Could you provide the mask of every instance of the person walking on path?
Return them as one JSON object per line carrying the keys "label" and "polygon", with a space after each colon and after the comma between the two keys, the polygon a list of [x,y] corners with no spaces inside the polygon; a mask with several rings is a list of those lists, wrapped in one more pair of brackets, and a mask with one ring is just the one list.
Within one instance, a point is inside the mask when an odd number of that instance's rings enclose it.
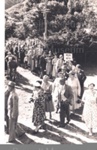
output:
{"label": "person walking on path", "polygon": [[10,95],[10,93],[12,90],[12,85],[11,87],[12,83],[11,80],[8,84],[8,86],[6,90],[5,91],[5,118],[6,124],[5,131],[8,135],[9,133],[9,122],[8,109],[8,99]]}
{"label": "person walking on path", "polygon": [[84,83],[86,79],[86,74],[85,76],[84,70],[81,69],[81,65],[79,64],[77,64],[75,69],[75,73],[79,80],[81,88],[81,99],[84,92]]}
{"label": "person walking on path", "polygon": [[18,118],[19,112],[18,103],[19,99],[17,94],[15,90],[15,84],[12,82],[10,86],[12,87],[12,89],[9,100],[9,106],[8,104],[9,108],[8,112],[9,116],[9,138],[8,142],[14,143],[16,140],[15,141],[16,135],[16,131]]}
{"label": "person walking on path", "polygon": [[74,114],[75,110],[80,108],[81,107],[81,103],[79,103],[77,102],[79,98],[81,93],[81,89],[79,81],[77,77],[75,77],[75,72],[74,71],[70,71],[69,73],[69,77],[66,82],[68,86],[69,85],[72,89],[74,98],[72,102],[72,106],[70,107],[71,111],[73,111]]}
{"label": "person walking on path", "polygon": [[97,128],[97,91],[94,89],[95,85],[94,83],[90,83],[88,86],[88,88],[84,93],[82,99],[82,101],[84,104],[82,116],[82,118],[86,125],[89,131],[89,135],[92,135],[93,133],[93,129]]}
{"label": "person walking on path", "polygon": [[36,134],[34,133],[38,133],[39,129],[44,125],[45,115],[45,102],[44,95],[43,91],[41,87],[40,81],[35,81],[37,82],[33,83],[34,88],[32,94],[32,95],[30,102],[32,101],[33,102],[34,102],[33,114],[32,119],[33,124],[34,122],[35,129],[33,133]]}
{"label": "person walking on path", "polygon": [[42,84],[41,86],[44,92],[45,100],[45,112],[49,112],[49,119],[53,118],[52,117],[52,114],[50,114],[54,111],[54,107],[52,99],[52,86],[49,82],[49,78],[46,74],[45,76],[44,74]]}
{"label": "person walking on path", "polygon": [[63,127],[64,127],[65,123],[65,116],[67,119],[67,123],[69,123],[70,119],[70,112],[69,105],[72,105],[73,93],[71,87],[66,84],[66,79],[64,78],[62,79],[60,79],[60,84],[58,92],[58,97],[60,112],[60,125],[58,126]]}

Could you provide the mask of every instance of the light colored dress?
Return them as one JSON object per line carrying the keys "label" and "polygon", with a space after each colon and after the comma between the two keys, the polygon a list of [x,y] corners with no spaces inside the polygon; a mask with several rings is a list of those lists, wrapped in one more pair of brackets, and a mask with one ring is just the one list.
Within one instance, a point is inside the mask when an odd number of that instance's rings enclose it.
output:
{"label": "light colored dress", "polygon": [[91,129],[97,128],[97,93],[94,89],[94,92],[89,91],[91,90],[86,90],[83,95],[82,100],[84,103],[84,105],[82,117],[85,122],[87,127],[89,128],[87,129],[93,128]]}
{"label": "light colored dress", "polygon": [[58,73],[58,69],[60,69],[63,65],[63,60],[59,58],[56,63],[56,69]]}
{"label": "light colored dress", "polygon": [[74,79],[68,78],[67,83],[66,81],[67,85],[69,85],[72,89],[74,98],[72,102],[72,106],[70,106],[70,110],[74,110],[73,111],[76,109],[79,109],[81,106],[82,105],[77,103],[78,97],[79,95],[80,97],[81,89],[80,84],[78,78],[74,77]]}
{"label": "light colored dress", "polygon": [[52,75],[54,77],[56,77],[57,70],[56,69],[56,64],[58,59],[56,58],[55,57],[52,61],[53,68]]}
{"label": "light colored dress", "polygon": [[58,76],[52,84],[52,97],[54,104],[54,108],[57,108],[58,102],[58,92],[60,85],[60,79],[62,78],[59,77]]}
{"label": "light colored dress", "polygon": [[54,106],[52,100],[52,86],[49,82],[48,84],[43,81],[41,87],[43,89],[45,98],[45,112],[53,112],[54,110]]}
{"label": "light colored dress", "polygon": [[46,60],[46,74],[49,76],[53,75],[52,74],[52,57],[47,57]]}
{"label": "light colored dress", "polygon": [[52,85],[52,89],[53,101],[57,100],[58,91],[60,84],[60,79],[62,78],[58,77],[54,80],[54,81]]}

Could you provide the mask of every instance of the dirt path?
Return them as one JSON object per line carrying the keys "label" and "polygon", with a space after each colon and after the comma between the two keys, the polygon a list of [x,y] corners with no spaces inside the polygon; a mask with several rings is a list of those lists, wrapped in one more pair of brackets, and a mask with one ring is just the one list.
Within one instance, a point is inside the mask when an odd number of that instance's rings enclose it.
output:
{"label": "dirt path", "polygon": [[[21,125],[25,131],[26,133],[26,135],[19,139],[18,140],[20,144],[40,143],[43,144],[63,144],[67,143],[71,144],[72,143],[76,144],[91,143],[97,143],[97,131],[94,132],[96,132],[92,137],[88,137],[87,132],[87,130],[84,123],[81,120],[81,110],[80,113],[76,115],[78,116],[72,116],[72,118],[69,125],[68,125],[64,128],[58,128],[57,126],[59,119],[59,114],[55,114],[57,113],[53,112],[53,120],[49,121],[50,120],[45,121],[47,129],[47,131],[41,129],[39,133],[37,135],[33,135],[32,132],[34,128],[33,124],[32,123],[32,116],[33,104],[28,102],[31,95],[31,83],[38,79],[39,81],[39,78],[33,75],[31,72],[20,67],[17,68],[19,78],[17,81],[16,90],[19,96],[19,117],[18,122],[22,124]],[[86,82],[85,81],[85,86],[87,86],[88,82],[93,81],[91,80],[97,79],[97,78],[96,74],[94,77],[90,76],[88,76]],[[5,135],[5,140],[4,142],[5,144],[8,139],[8,135]],[[47,116],[48,118],[48,113]]]}

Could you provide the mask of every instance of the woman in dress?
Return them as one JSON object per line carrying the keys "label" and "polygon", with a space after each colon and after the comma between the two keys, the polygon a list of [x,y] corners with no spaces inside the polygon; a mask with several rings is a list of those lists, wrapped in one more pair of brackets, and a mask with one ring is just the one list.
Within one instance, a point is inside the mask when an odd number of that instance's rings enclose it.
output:
{"label": "woman in dress", "polygon": [[50,113],[54,111],[54,108],[52,100],[52,85],[47,81],[49,81],[49,77],[46,75],[43,76],[43,81],[41,86],[44,92],[45,100],[45,112],[49,112],[49,118],[51,119],[52,118],[52,114]]}
{"label": "woman in dress", "polygon": [[46,73],[51,79],[52,73],[52,58],[49,54],[46,59]]}
{"label": "woman in dress", "polygon": [[40,81],[38,81],[33,84],[34,86],[32,94],[31,101],[29,102],[33,101],[34,102],[34,106],[33,111],[32,121],[34,124],[36,128],[35,129],[34,133],[37,133],[39,131],[40,127],[44,125],[45,113],[45,101],[43,91],[41,88],[41,86]]}
{"label": "woman in dress", "polygon": [[89,135],[92,135],[93,129],[97,128],[97,91],[94,89],[95,85],[94,83],[90,83],[88,86],[88,90],[85,91],[82,98],[82,102],[84,103],[83,114],[82,116],[84,121],[85,121],[85,123],[89,131]]}
{"label": "woman in dress", "polygon": [[79,81],[77,77],[75,77],[75,73],[72,71],[69,72],[69,77],[67,81],[67,85],[68,85],[72,88],[74,99],[73,98],[71,109],[73,112],[73,114],[75,110],[81,107],[81,103],[77,103],[78,99],[79,96],[80,98],[81,90],[81,89]]}
{"label": "woman in dress", "polygon": [[63,59],[63,55],[59,55],[59,57],[56,64],[56,67],[57,73],[59,69],[61,69],[62,66],[64,61]]}
{"label": "woman in dress", "polygon": [[52,75],[55,79],[57,72],[56,67],[57,59],[58,61],[57,55],[55,55],[53,60],[52,61],[53,68],[52,73]]}
{"label": "woman in dress", "polygon": [[57,107],[58,105],[58,99],[57,94],[58,96],[58,91],[60,84],[60,79],[64,78],[64,74],[63,74],[61,69],[59,69],[58,72],[58,74],[52,85],[52,95],[54,103],[54,106],[56,110],[56,114],[58,111]]}

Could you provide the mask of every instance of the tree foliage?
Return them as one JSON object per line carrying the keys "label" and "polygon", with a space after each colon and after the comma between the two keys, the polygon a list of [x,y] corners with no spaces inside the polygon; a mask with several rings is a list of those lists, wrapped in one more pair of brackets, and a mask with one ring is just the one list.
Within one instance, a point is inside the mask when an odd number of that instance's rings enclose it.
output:
{"label": "tree foliage", "polygon": [[[88,3],[81,3],[84,1],[78,1],[74,0],[74,12],[73,14],[68,12],[68,8],[62,2],[64,1],[55,1],[57,0],[52,1],[48,0],[48,4],[47,6],[48,10],[47,14],[48,34],[47,45],[46,43],[47,48],[51,48],[51,47],[55,48],[60,47],[66,47],[67,45],[74,46],[87,46],[91,45],[92,42],[97,40],[97,32],[95,32],[97,28],[97,21],[95,13],[88,7]],[[7,15],[4,16],[6,17],[5,30],[6,40],[11,37],[18,38],[24,40],[29,36],[31,38],[40,38],[43,42],[44,24],[44,5],[43,0],[25,0],[24,2],[7,10]],[[19,14],[18,12],[19,9]]]}

